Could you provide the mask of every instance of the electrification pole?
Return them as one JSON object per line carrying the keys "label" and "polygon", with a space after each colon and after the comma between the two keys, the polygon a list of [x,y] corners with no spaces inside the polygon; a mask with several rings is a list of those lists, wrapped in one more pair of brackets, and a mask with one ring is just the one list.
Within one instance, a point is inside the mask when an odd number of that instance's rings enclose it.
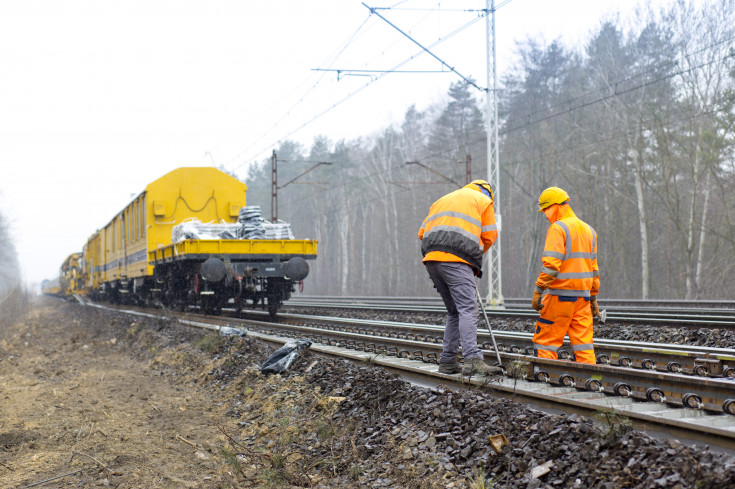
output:
{"label": "electrification pole", "polygon": [[[487,122],[486,129],[487,151],[487,180],[493,189],[495,202],[498,202],[500,191],[498,144],[497,82],[495,36],[495,13],[494,0],[486,0],[486,27],[488,44],[487,49],[487,69],[486,118]],[[496,205],[496,220],[498,232],[498,239],[487,253],[488,259],[488,294],[486,300],[488,307],[504,307],[504,299],[502,293],[501,232],[502,222],[500,213]]]}
{"label": "electrification pole", "polygon": [[[276,151],[273,149],[272,158],[272,189],[271,212],[272,217],[271,222],[276,223],[278,220],[278,190],[285,187],[316,168],[321,165],[332,165],[332,162],[318,162],[313,166],[307,170],[292,179],[283,185],[278,185],[277,165],[278,161]],[[288,162],[288,160],[280,160],[283,161]]]}
{"label": "electrification pole", "polygon": [[471,172],[472,164],[472,160],[471,155],[466,155],[465,166],[466,177],[465,179],[467,184],[471,183],[472,179],[472,170]]}
{"label": "electrification pole", "polygon": [[278,208],[277,193],[278,189],[277,170],[277,157],[276,152],[277,151],[273,150],[272,157],[272,178],[271,213],[271,222],[276,223],[278,219]]}

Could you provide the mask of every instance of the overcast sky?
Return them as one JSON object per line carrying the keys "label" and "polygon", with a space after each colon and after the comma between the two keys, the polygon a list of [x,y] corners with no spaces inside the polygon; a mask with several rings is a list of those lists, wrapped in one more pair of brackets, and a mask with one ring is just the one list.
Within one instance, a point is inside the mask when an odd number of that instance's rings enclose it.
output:
{"label": "overcast sky", "polygon": [[[324,134],[336,141],[374,133],[400,121],[411,103],[422,109],[441,100],[460,75],[486,87],[486,21],[478,16],[485,0],[364,2],[372,7],[397,7],[377,12],[459,72],[451,73],[410,39],[366,8],[360,0],[218,1],[0,0],[0,211],[11,220],[25,281],[31,283],[55,277],[64,258],[81,248],[88,237],[107,222],[151,181],[180,166],[223,166],[245,178],[249,163],[264,160],[283,139],[299,140],[308,146],[315,135]],[[498,78],[515,62],[515,43],[531,37],[550,41],[559,37],[568,46],[578,46],[603,19],[619,12],[628,19],[639,2],[635,0],[496,0]]]}

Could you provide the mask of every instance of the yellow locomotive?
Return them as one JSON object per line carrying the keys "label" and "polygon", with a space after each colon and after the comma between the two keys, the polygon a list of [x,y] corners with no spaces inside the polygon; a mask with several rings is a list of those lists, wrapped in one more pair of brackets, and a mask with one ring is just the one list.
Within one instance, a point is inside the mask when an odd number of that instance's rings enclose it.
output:
{"label": "yellow locomotive", "polygon": [[[247,307],[267,309],[273,315],[310,271],[306,260],[316,259],[317,244],[316,240],[274,239],[250,239],[242,235],[241,210],[246,209],[246,184],[215,168],[177,168],[151,183],[104,227],[93,234],[84,246],[81,269],[85,291],[92,297],[115,303],[137,303],[160,304],[180,310],[193,305],[210,314],[216,314],[229,305],[240,310]],[[202,233],[187,233],[189,224]]]}

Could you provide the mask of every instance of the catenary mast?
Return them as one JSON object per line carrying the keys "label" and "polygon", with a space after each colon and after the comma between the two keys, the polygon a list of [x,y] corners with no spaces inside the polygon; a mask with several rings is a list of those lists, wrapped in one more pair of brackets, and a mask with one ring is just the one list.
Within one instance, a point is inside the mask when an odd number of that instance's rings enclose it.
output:
{"label": "catenary mast", "polygon": [[[487,61],[486,118],[487,164],[487,180],[493,189],[495,199],[497,203],[500,190],[498,142],[497,80],[495,38],[495,0],[486,0]],[[501,229],[502,221],[500,213],[496,205],[496,220],[499,232],[497,241],[488,252],[488,265],[487,269],[488,281],[488,294],[486,300],[489,307],[501,307],[505,304],[502,292]]]}

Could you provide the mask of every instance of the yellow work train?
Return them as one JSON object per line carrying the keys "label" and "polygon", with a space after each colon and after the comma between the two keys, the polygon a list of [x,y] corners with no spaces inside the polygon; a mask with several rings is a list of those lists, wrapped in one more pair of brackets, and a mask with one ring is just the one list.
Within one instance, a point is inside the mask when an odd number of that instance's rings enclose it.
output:
{"label": "yellow work train", "polygon": [[[246,205],[247,185],[216,168],[198,168],[179,168],[152,182],[106,225],[91,236],[84,246],[78,269],[80,279],[79,286],[90,297],[116,303],[165,305],[176,310],[198,305],[205,313],[216,314],[229,305],[240,310],[247,307],[266,309],[273,315],[310,271],[306,261],[317,257],[317,242],[313,240],[279,239],[249,239],[240,232],[242,225],[238,219]],[[188,224],[197,224],[201,234],[187,232]],[[206,234],[214,228],[219,234]]]}
{"label": "yellow work train", "polygon": [[58,295],[62,293],[62,290],[59,284],[59,278],[57,277],[53,279],[46,279],[42,281],[41,286],[41,292],[45,295]]}
{"label": "yellow work train", "polygon": [[73,253],[64,260],[60,269],[59,284],[62,295],[73,295],[78,293],[83,290],[83,280],[80,271],[80,266],[82,258],[82,253]]}
{"label": "yellow work train", "polygon": [[46,295],[70,296],[80,292],[83,288],[83,282],[81,277],[80,268],[82,253],[73,253],[65,259],[59,271],[59,276],[53,279],[47,280],[43,280],[41,284],[41,292]]}

